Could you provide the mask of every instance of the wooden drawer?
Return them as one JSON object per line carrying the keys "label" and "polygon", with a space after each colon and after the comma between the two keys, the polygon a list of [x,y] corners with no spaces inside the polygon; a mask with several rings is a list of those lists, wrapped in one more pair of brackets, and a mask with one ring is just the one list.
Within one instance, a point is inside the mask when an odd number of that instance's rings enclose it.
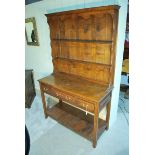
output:
{"label": "wooden drawer", "polygon": [[94,105],[88,102],[84,101],[79,98],[74,96],[74,97],[70,95],[64,93],[56,90],[53,88],[47,85],[42,84],[42,88],[44,92],[55,97],[58,97],[56,98],[63,100],[61,101],[65,101],[73,105],[82,109],[90,112],[94,112]]}
{"label": "wooden drawer", "polygon": [[75,106],[79,105],[77,106],[80,108],[81,108],[86,111],[93,112],[94,112],[94,105],[90,103],[80,100],[79,101]]}
{"label": "wooden drawer", "polygon": [[77,97],[73,96],[75,97],[68,95],[67,95],[61,92],[56,92],[56,97],[62,99],[62,100],[67,102],[73,105],[82,109],[90,112],[94,112],[94,105],[85,101],[82,100]]}
{"label": "wooden drawer", "polygon": [[51,87],[47,85],[43,84],[41,84],[42,90],[46,93],[53,96],[57,97],[55,90]]}

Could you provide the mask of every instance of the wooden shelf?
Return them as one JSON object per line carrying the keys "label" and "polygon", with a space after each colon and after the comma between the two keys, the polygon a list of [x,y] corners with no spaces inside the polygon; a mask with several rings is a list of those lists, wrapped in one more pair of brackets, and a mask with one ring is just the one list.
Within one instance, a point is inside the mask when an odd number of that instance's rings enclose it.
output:
{"label": "wooden shelf", "polygon": [[55,59],[59,59],[68,61],[73,62],[84,63],[91,64],[89,63],[94,64],[103,65],[107,67],[111,67],[113,65],[100,63],[92,62],[93,61],[89,62],[91,61],[81,60],[73,59],[60,57],[56,57]]}
{"label": "wooden shelf", "polygon": [[112,40],[88,40],[74,39],[53,39],[51,40],[58,41],[71,42],[78,42],[91,43],[98,43],[107,44],[111,44],[112,42]]}
{"label": "wooden shelf", "polygon": [[[70,129],[75,132],[91,141],[92,141],[93,137],[93,119],[94,115],[89,114],[85,115],[87,114],[85,112],[67,104],[63,102],[57,104],[51,108],[47,108],[47,112],[46,110],[47,115],[54,119],[61,124],[66,127]],[[99,126],[98,131],[99,129],[98,135],[98,139],[102,133],[106,128],[106,122],[103,120],[99,118]]]}

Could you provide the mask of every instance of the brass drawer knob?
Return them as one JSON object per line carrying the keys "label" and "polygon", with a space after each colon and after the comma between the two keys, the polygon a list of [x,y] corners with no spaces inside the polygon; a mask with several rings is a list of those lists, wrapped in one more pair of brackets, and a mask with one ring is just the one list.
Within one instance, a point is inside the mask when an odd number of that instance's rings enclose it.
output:
{"label": "brass drawer knob", "polygon": [[48,88],[44,88],[45,91],[48,91]]}
{"label": "brass drawer knob", "polygon": [[88,105],[86,105],[86,116],[88,112],[87,109]]}
{"label": "brass drawer knob", "polygon": [[85,105],[83,102],[83,106],[86,110],[86,116],[88,113],[87,109],[88,105]]}

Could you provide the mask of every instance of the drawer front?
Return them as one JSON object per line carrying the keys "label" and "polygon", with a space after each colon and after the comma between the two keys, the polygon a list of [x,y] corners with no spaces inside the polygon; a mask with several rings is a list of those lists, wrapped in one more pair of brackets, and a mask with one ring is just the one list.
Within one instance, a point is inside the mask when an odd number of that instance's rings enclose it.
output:
{"label": "drawer front", "polygon": [[43,84],[41,86],[43,91],[48,94],[53,96],[56,97],[56,93],[54,89],[51,87],[47,85]]}
{"label": "drawer front", "polygon": [[57,98],[63,100],[61,101],[65,101],[73,105],[82,109],[90,112],[94,112],[94,105],[88,102],[82,100],[77,97],[73,96],[75,97],[69,95],[56,90],[55,89],[50,87],[50,86],[42,84],[42,88],[44,92]]}
{"label": "drawer front", "polygon": [[92,104],[81,100],[79,103],[79,107],[86,111],[93,112],[94,112],[94,105]]}
{"label": "drawer front", "polygon": [[56,97],[62,99],[64,101],[68,102],[73,105],[82,109],[90,112],[94,112],[94,105],[85,101],[84,101],[80,99],[79,98],[64,94],[65,93],[60,92],[56,92]]}

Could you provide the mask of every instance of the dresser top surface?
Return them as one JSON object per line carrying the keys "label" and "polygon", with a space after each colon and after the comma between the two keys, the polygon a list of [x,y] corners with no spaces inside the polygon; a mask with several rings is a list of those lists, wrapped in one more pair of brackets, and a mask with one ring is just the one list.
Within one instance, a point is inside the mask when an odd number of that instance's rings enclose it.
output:
{"label": "dresser top surface", "polygon": [[57,89],[64,92],[68,93],[72,95],[80,96],[82,98],[90,100],[96,102],[100,102],[106,95],[108,93],[112,90],[112,87],[108,87],[108,85],[93,83],[95,82],[91,82],[73,75],[69,75],[64,73],[59,73],[51,75],[39,80],[39,82],[47,85]]}

